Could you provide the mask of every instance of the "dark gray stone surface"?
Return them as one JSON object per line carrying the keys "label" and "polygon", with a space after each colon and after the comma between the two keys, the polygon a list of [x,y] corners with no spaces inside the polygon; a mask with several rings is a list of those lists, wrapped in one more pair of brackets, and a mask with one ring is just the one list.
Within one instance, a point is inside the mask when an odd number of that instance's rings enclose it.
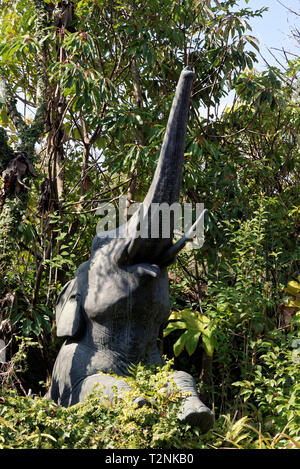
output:
{"label": "dark gray stone surface", "polygon": [[[162,358],[157,345],[157,340],[161,325],[166,322],[170,314],[167,265],[176,260],[172,240],[172,228],[169,238],[142,238],[137,235],[138,225],[138,211],[127,223],[115,231],[124,236],[111,238],[109,233],[98,235],[93,240],[90,260],[79,266],[73,280],[65,285],[58,299],[56,309],[57,335],[67,338],[60,351],[54,367],[51,385],[47,397],[64,406],[69,406],[83,400],[96,383],[105,386],[103,393],[113,400],[112,386],[116,386],[120,394],[128,389],[128,385],[121,379],[128,374],[129,365],[142,361],[152,364],[162,364]],[[143,215],[152,223],[156,215],[152,208],[153,203],[165,203],[171,204],[178,201],[180,192],[188,111],[193,73],[187,68],[182,71],[176,91],[160,156],[152,184],[143,203]],[[193,377],[184,372],[177,372],[172,377],[182,391],[190,392],[191,396],[185,399],[182,414],[178,417],[183,421],[200,426],[204,433],[213,425],[213,414],[199,399]],[[120,376],[119,380],[104,373],[113,373]],[[179,249],[185,244],[181,243]]]}

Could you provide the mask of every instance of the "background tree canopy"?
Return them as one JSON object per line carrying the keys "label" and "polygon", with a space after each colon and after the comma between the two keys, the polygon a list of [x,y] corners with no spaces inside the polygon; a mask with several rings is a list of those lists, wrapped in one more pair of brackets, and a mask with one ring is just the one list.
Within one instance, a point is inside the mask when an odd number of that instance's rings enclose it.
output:
{"label": "background tree canopy", "polygon": [[[61,341],[56,338],[54,310],[56,299],[64,283],[72,278],[77,267],[89,257],[91,242],[99,219],[96,214],[100,201],[113,202],[117,208],[122,195],[127,197],[127,211],[133,202],[142,201],[152,179],[178,77],[183,67],[189,65],[195,72],[186,145],[182,201],[203,204],[209,211],[205,228],[205,243],[200,250],[184,251],[170,272],[172,314],[161,339],[162,350],[179,367],[193,373],[206,403],[212,404],[218,419],[226,413],[227,430],[237,419],[249,418],[265,432],[265,446],[279,432],[289,435],[277,445],[299,445],[299,356],[300,262],[299,229],[299,126],[299,59],[287,60],[285,70],[269,68],[259,73],[254,67],[259,46],[251,31],[251,18],[263,15],[264,9],[253,11],[249,0],[247,7],[240,9],[236,0],[151,0],[144,2],[133,0],[81,0],[70,2],[39,0],[0,0],[0,175],[0,337],[6,344],[6,363],[0,364],[1,394],[15,387],[20,395],[29,393],[44,394]],[[234,92],[233,103],[220,113],[220,103],[230,92]],[[217,444],[233,444],[234,436],[227,436]],[[299,33],[294,31],[295,41],[299,42]]]}

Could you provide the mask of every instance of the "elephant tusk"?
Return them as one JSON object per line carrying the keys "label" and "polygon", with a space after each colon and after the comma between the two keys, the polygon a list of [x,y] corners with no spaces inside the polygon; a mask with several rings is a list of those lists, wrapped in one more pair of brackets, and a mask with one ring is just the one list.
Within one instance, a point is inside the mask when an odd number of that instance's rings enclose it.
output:
{"label": "elephant tusk", "polygon": [[[185,236],[186,240],[192,240],[195,236],[193,232],[195,230],[202,220],[202,219],[208,210],[206,209],[204,209],[199,216],[195,222],[189,230]],[[177,244],[176,242],[175,246]]]}
{"label": "elephant tusk", "polygon": [[199,216],[195,222],[185,235],[179,239],[176,243],[169,248],[166,253],[163,257],[161,263],[163,265],[168,265],[175,261],[175,258],[178,252],[185,247],[186,243],[191,240],[195,237],[194,231],[202,220],[205,214],[209,210],[205,209]]}

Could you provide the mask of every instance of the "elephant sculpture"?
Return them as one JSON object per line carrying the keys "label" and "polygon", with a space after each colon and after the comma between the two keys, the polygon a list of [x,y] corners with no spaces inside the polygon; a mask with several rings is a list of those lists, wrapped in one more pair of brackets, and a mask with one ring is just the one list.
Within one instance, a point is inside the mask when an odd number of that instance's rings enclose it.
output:
{"label": "elephant sculpture", "polygon": [[[140,236],[140,209],[128,221],[113,232],[98,233],[93,240],[90,259],[79,266],[73,279],[64,286],[58,298],[56,309],[57,336],[66,338],[57,357],[53,371],[51,385],[46,397],[66,407],[82,401],[97,383],[101,386],[104,394],[112,401],[116,391],[121,394],[130,388],[122,378],[129,374],[130,365],[142,362],[159,365],[163,363],[157,342],[161,326],[168,320],[170,314],[168,276],[167,267],[175,261],[176,254],[192,236],[192,228],[178,243],[173,242],[173,224],[168,237]],[[187,66],[181,73],[174,98],[159,159],[151,186],[141,206],[144,220],[148,220],[148,227],[157,220],[158,215],[154,207],[162,203],[172,204],[178,202],[181,184],[186,130],[193,73]],[[193,376],[185,372],[175,371],[172,378],[180,390],[189,394],[183,398],[182,413],[178,416],[182,422],[197,426],[205,433],[213,426],[213,412],[200,401]],[[138,406],[146,403],[137,396]]]}

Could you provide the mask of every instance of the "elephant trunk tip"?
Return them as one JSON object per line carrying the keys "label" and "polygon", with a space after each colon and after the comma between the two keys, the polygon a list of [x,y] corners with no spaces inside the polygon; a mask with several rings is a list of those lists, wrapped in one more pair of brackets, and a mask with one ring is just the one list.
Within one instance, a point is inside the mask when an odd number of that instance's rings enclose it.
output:
{"label": "elephant trunk tip", "polygon": [[188,66],[187,66],[182,70],[182,74],[185,76],[189,76],[193,77],[194,75],[194,73],[192,69]]}

